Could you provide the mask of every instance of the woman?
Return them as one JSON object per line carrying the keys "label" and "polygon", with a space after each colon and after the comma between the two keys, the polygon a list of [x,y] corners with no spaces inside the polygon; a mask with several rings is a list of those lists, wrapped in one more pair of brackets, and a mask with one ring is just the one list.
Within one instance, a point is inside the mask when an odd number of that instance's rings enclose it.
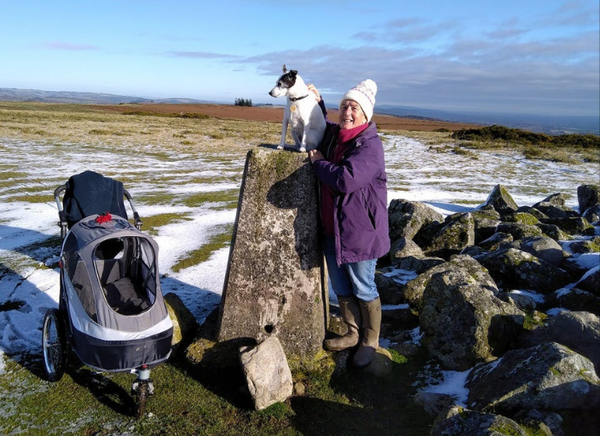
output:
{"label": "woman", "polygon": [[[375,123],[371,122],[377,89],[375,82],[367,79],[345,93],[340,104],[338,124],[328,122],[323,140],[318,148],[308,153],[321,189],[321,219],[324,238],[324,250],[331,287],[338,298],[342,317],[349,330],[344,336],[325,340],[325,349],[338,351],[354,347],[360,343],[352,361],[356,367],[364,367],[370,364],[378,347],[381,318],[381,305],[374,279],[377,259],[390,251],[390,245],[388,225],[386,172],[383,147]],[[312,89],[324,110],[324,105],[318,91],[313,85]]]}

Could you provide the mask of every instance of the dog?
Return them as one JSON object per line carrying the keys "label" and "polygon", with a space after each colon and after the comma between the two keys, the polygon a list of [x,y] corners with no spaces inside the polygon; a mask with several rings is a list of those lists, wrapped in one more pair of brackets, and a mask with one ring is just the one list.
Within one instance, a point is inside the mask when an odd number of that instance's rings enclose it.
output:
{"label": "dog", "polygon": [[305,152],[317,148],[323,137],[326,125],[325,117],[317,101],[313,92],[309,90],[306,84],[296,70],[288,71],[284,63],[283,73],[277,81],[275,86],[268,94],[275,98],[287,96],[287,104],[284,111],[281,139],[277,149],[281,150],[285,148],[287,131],[289,125],[295,145],[299,152]]}

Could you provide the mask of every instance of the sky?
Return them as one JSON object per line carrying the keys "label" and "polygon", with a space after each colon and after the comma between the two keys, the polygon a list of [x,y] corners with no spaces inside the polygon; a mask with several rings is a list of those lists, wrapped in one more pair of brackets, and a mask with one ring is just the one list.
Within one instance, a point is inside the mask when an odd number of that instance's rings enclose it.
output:
{"label": "sky", "polygon": [[284,65],[297,71],[306,82],[315,84],[328,104],[337,105],[344,92],[368,77],[378,84],[377,105],[395,105],[439,110],[544,115],[600,116],[599,5],[597,0],[484,0],[378,1],[302,0],[298,1],[244,0],[193,1],[189,0],[53,0],[0,0],[0,88],[95,92],[150,98],[189,98],[233,104],[236,98],[252,99],[253,104],[283,104],[268,95]]}

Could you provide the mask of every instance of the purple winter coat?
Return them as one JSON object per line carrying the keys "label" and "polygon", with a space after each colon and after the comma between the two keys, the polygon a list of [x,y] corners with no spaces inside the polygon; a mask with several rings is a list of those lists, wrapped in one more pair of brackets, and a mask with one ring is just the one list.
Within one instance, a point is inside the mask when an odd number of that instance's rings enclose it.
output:
{"label": "purple winter coat", "polygon": [[390,246],[387,204],[387,179],[383,146],[374,122],[370,122],[366,130],[350,141],[348,148],[339,163],[335,164],[329,161],[337,144],[339,125],[328,122],[326,132],[319,148],[326,159],[313,162],[313,168],[320,183],[328,185],[334,193],[334,226],[336,249],[336,259],[338,265],[380,258],[389,252]]}

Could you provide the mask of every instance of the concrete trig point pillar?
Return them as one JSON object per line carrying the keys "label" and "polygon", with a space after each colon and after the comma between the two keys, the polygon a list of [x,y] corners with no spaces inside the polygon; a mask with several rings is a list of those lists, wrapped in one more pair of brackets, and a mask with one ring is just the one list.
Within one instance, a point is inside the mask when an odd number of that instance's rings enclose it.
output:
{"label": "concrete trig point pillar", "polygon": [[240,338],[253,338],[259,341],[266,336],[276,334],[288,358],[312,358],[321,350],[326,328],[324,295],[322,283],[323,259],[318,238],[318,204],[315,178],[306,154],[266,149],[253,149],[248,153],[241,189],[228,266],[219,313],[218,340],[223,341]]}

